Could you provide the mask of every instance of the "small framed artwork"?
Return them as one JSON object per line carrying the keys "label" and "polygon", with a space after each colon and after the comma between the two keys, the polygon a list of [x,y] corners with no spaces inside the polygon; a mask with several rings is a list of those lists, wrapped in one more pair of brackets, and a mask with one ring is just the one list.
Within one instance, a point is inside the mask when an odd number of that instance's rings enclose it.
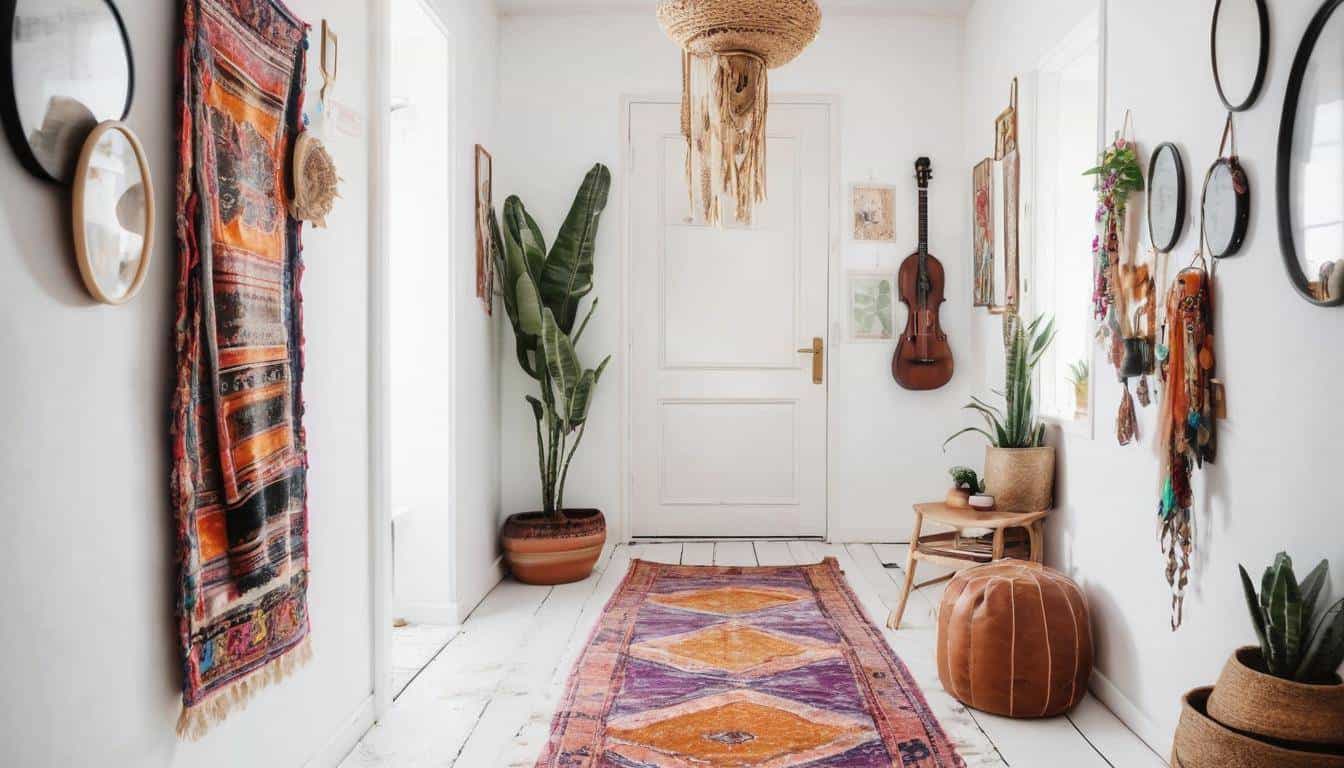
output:
{"label": "small framed artwork", "polygon": [[487,315],[491,314],[493,299],[493,261],[489,225],[489,219],[493,196],[493,158],[479,143],[475,148],[475,204],[476,236],[476,297],[482,300]]}
{"label": "small framed artwork", "polygon": [[857,241],[882,242],[896,242],[895,220],[895,187],[887,185],[855,184],[852,189],[853,229],[853,239]]}
{"label": "small framed artwork", "polygon": [[1002,264],[1002,288],[1001,301],[1005,307],[1016,309],[1019,304],[1019,220],[1020,160],[1018,152],[1014,149],[1006,154],[1001,163],[1002,180],[1001,191],[1003,202],[1003,246],[1000,256]]}
{"label": "small framed artwork", "polygon": [[993,218],[994,208],[994,161],[987,157],[973,168],[972,202],[973,222],[973,305],[977,307],[988,307],[994,303],[995,231]]}
{"label": "small framed artwork", "polygon": [[891,341],[894,337],[894,308],[895,280],[892,273],[876,271],[849,271],[848,276],[848,310],[851,341]]}

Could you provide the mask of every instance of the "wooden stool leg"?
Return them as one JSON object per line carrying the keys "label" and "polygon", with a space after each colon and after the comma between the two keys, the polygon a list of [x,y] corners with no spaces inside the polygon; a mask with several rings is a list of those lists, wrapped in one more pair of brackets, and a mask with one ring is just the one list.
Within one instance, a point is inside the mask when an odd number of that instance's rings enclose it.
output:
{"label": "wooden stool leg", "polygon": [[1043,561],[1043,521],[1036,521],[1028,528],[1031,551],[1030,557],[1033,562],[1040,563]]}
{"label": "wooden stool leg", "polygon": [[899,629],[903,615],[914,580],[917,562],[913,546],[907,559],[905,579],[898,606],[888,619],[887,626],[894,630]]}
{"label": "wooden stool leg", "polygon": [[917,560],[915,556],[919,542],[922,528],[923,515],[916,511],[914,527],[909,541],[904,585],[898,606],[890,615],[886,625],[893,630],[898,629],[905,609],[909,594],[913,584]]}
{"label": "wooden stool leg", "polygon": [[999,527],[994,530],[991,559],[993,561],[997,561],[1002,559],[1004,555],[1005,541],[1005,527]]}

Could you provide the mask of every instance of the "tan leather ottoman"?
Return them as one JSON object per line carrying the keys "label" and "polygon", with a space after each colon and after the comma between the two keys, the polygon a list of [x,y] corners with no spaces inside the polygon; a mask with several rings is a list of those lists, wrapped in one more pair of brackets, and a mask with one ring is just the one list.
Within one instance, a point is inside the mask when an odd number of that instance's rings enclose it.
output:
{"label": "tan leather ottoman", "polygon": [[1068,711],[1086,695],[1093,659],[1089,612],[1079,586],[1061,573],[1036,563],[1019,560],[1001,560],[962,571],[949,582],[942,598],[938,619],[937,661],[940,680],[947,691],[971,708],[1005,716],[1025,718],[1054,716]]}

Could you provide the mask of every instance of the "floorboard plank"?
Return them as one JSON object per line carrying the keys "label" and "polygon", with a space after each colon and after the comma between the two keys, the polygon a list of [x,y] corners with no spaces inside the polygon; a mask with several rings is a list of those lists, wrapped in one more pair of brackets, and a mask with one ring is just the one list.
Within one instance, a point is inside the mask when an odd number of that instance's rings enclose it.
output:
{"label": "floorboard plank", "polygon": [[1088,694],[1069,715],[1069,719],[1096,750],[1112,765],[1121,768],[1166,768],[1167,763],[1134,733],[1109,709],[1100,701]]}
{"label": "floorboard plank", "polygon": [[637,545],[640,549],[639,558],[653,562],[668,564],[680,564],[682,555],[682,544],[678,542],[660,542]]}
{"label": "floorboard plank", "polygon": [[754,566],[758,565],[754,548],[751,542],[744,541],[715,542],[714,549],[714,564],[721,566]]}
{"label": "floorboard plank", "polygon": [[688,542],[683,545],[682,560],[682,565],[714,565],[714,544],[710,542]]}
{"label": "floorboard plank", "polygon": [[759,541],[754,543],[755,552],[758,563],[763,566],[788,565],[793,565],[797,563],[787,543],[782,541]]}

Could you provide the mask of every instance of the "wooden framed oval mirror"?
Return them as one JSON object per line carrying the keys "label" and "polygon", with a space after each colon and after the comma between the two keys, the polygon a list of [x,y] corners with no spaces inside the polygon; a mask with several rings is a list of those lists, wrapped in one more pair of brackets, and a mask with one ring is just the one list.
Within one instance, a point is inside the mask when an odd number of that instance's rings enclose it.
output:
{"label": "wooden framed oval mirror", "polygon": [[1213,13],[1211,29],[1211,61],[1214,80],[1220,98],[1228,110],[1235,112],[1248,110],[1255,102],[1264,83],[1267,66],[1270,41],[1270,22],[1265,0],[1217,0]]}
{"label": "wooden framed oval mirror", "polygon": [[78,161],[73,190],[73,222],[76,257],[80,273],[90,294],[101,302],[114,305],[126,303],[138,292],[147,274],[154,240],[155,214],[153,182],[143,148],[134,133],[123,123],[110,121],[97,126],[87,140]]}
{"label": "wooden framed oval mirror", "polygon": [[1161,253],[1170,252],[1179,240],[1184,227],[1186,210],[1187,185],[1183,159],[1178,147],[1172,143],[1168,142],[1159,145],[1154,151],[1149,162],[1147,213],[1150,240],[1155,250]]}
{"label": "wooden framed oval mirror", "polygon": [[121,16],[111,0],[0,0],[0,75],[7,85],[0,97],[0,120],[23,167],[42,179],[66,184],[72,180],[83,143],[95,126],[107,120],[125,120],[132,102],[134,77],[131,48]]}
{"label": "wooden framed oval mirror", "polygon": [[1299,46],[1290,72],[1278,136],[1276,194],[1280,248],[1290,281],[1306,301],[1323,306],[1344,305],[1344,175],[1339,172],[1342,160],[1340,147],[1344,145],[1344,84],[1341,80],[1339,63],[1344,56],[1344,12],[1337,13],[1344,0],[1326,0],[1310,22]]}

